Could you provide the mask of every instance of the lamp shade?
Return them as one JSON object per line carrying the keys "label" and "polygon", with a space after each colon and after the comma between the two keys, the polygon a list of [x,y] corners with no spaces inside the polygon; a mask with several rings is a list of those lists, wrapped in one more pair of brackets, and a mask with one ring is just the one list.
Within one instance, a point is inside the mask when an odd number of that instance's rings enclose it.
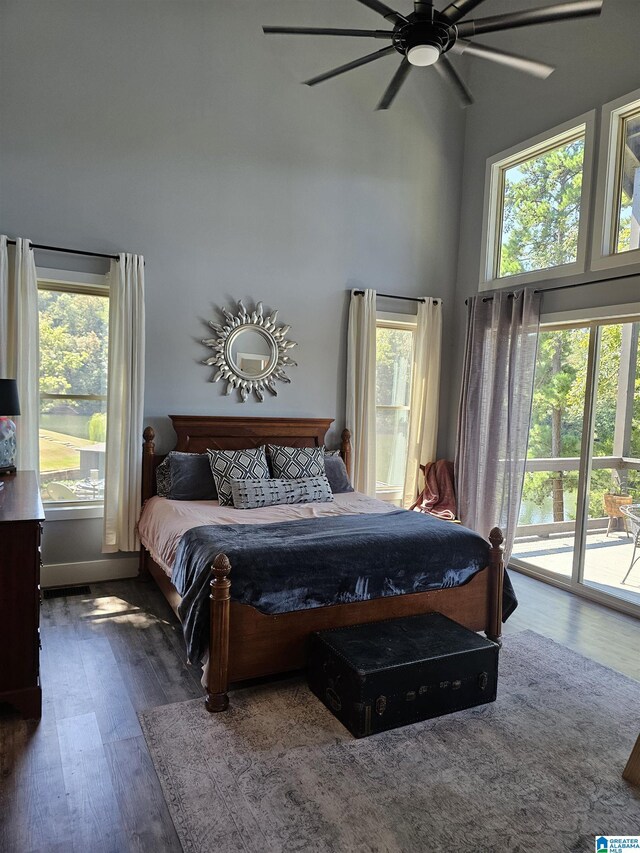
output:
{"label": "lamp shade", "polygon": [[11,416],[20,415],[20,411],[17,384],[17,380],[13,379],[0,379],[0,416]]}

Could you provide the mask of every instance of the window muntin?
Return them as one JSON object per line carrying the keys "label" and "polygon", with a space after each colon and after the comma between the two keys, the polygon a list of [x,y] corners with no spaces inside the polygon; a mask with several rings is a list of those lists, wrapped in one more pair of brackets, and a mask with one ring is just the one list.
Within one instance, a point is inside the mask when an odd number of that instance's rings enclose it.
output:
{"label": "window muntin", "polygon": [[500,210],[497,245],[496,278],[503,278],[577,263],[579,254],[579,240],[585,148],[585,129],[557,144],[541,146],[517,160],[511,160],[499,166],[499,198]]}
{"label": "window muntin", "polygon": [[56,503],[101,502],[104,494],[104,473],[108,356],[108,289],[102,288],[39,283],[40,376],[40,476],[43,501]]}
{"label": "window muntin", "polygon": [[631,112],[620,117],[616,163],[617,185],[613,201],[615,222],[613,248],[614,254],[640,249],[640,106]]}
{"label": "window muntin", "polygon": [[414,338],[414,328],[407,324],[391,324],[378,321],[376,331],[376,476],[378,493],[401,493],[403,489],[407,462]]}

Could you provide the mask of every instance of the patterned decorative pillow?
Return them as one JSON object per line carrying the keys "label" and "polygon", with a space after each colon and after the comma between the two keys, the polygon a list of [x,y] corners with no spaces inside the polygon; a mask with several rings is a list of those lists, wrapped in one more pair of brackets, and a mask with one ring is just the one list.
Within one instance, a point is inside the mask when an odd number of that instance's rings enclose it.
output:
{"label": "patterned decorative pillow", "polygon": [[271,478],[265,452],[265,448],[262,446],[257,448],[250,448],[232,451],[222,450],[207,450],[209,457],[210,465],[217,488],[219,502],[221,506],[233,506],[233,500],[231,486],[231,480],[257,479],[261,480]]}
{"label": "patterned decorative pillow", "polygon": [[273,477],[279,479],[295,479],[321,477],[325,475],[324,458],[324,447],[285,447],[270,444],[266,446],[270,459]]}
{"label": "patterned decorative pillow", "polygon": [[338,452],[337,456],[333,454],[325,454],[324,462],[325,466],[325,473],[330,485],[331,489],[334,494],[353,492],[354,490],[350,482],[345,464]]}
{"label": "patterned decorative pillow", "polygon": [[170,472],[170,461],[169,456],[166,456],[164,460],[156,467],[156,494],[160,497],[168,497],[171,485]]}
{"label": "patterned decorative pillow", "polygon": [[239,509],[250,509],[274,505],[333,501],[333,496],[326,476],[319,476],[310,478],[284,479],[231,479],[231,485],[234,506]]}

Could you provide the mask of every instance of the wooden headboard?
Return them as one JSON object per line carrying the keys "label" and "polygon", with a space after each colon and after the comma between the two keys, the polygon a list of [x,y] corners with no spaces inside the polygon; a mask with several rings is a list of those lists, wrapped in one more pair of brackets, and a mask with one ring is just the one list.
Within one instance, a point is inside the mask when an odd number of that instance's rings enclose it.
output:
{"label": "wooden headboard", "polygon": [[[287,446],[306,447],[320,446],[324,443],[325,435],[334,419],[308,418],[221,417],[174,415],[170,416],[177,437],[175,451],[202,453],[209,449],[232,450],[256,447],[268,443]],[[155,432],[150,426],[144,430],[142,470],[142,503],[156,493],[155,470],[165,456],[155,454]],[[340,451],[348,472],[351,476],[351,451],[350,432],[345,429],[342,433]]]}

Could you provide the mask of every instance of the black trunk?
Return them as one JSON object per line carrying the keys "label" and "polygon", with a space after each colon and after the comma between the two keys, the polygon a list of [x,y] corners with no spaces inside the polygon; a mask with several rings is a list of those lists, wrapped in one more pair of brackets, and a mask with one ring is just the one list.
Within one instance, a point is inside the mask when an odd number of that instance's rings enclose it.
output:
{"label": "black trunk", "polygon": [[498,645],[461,626],[438,612],[319,632],[311,635],[308,666],[308,682],[312,691],[357,738],[493,701],[497,692]]}

